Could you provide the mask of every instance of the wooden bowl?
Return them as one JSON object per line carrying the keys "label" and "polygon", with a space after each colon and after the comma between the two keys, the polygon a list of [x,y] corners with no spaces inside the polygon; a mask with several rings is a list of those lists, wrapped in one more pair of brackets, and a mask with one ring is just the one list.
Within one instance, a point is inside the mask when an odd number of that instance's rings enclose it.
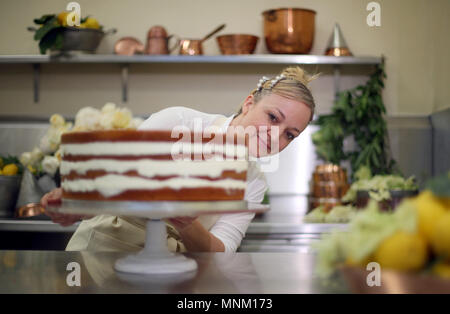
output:
{"label": "wooden bowl", "polygon": [[223,55],[230,55],[249,54],[253,54],[259,39],[259,37],[253,35],[243,34],[229,34],[225,35],[221,35],[216,37],[220,50]]}

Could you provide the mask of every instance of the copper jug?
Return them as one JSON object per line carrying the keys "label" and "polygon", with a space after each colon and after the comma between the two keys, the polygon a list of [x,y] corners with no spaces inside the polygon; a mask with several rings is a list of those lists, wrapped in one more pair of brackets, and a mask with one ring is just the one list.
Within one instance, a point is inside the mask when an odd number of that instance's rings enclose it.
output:
{"label": "copper jug", "polygon": [[[172,52],[178,46],[179,40],[176,35],[172,35],[168,36],[166,30],[161,26],[154,26],[147,32],[146,54],[155,55],[159,55],[168,54]],[[171,38],[176,38],[176,42],[173,46],[169,48],[169,42]]]}

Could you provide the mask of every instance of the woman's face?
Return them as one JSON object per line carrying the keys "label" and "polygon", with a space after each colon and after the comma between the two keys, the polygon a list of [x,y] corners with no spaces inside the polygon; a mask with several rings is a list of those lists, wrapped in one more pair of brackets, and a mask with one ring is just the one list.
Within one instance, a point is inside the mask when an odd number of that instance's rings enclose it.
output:
{"label": "woman's face", "polygon": [[[246,128],[253,125],[257,131],[253,134],[250,133],[250,155],[260,157],[275,154],[281,151],[306,128],[310,120],[311,110],[307,105],[299,101],[283,97],[276,94],[271,94],[261,98],[259,102],[255,103],[252,95],[248,96],[244,102],[240,119],[236,119],[236,123]],[[252,140],[257,143],[257,151],[253,150],[251,146]],[[235,125],[232,121],[231,125]]]}

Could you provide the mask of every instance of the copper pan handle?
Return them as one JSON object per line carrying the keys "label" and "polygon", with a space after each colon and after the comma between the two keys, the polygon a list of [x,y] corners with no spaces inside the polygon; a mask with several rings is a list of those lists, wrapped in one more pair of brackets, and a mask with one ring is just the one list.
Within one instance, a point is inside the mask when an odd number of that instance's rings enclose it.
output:
{"label": "copper pan handle", "polygon": [[205,41],[215,34],[220,31],[224,28],[225,28],[226,24],[223,24],[221,25],[215,29],[210,33],[207,35],[202,39],[201,39],[200,43],[204,42]]}

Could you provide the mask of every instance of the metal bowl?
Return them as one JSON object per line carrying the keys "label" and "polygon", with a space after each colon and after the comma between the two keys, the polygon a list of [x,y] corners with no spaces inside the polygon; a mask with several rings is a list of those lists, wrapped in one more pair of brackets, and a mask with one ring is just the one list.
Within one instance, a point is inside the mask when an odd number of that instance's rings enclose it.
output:
{"label": "metal bowl", "polygon": [[21,176],[17,175],[13,176],[0,176],[0,216],[13,216],[18,195],[20,188],[21,180]]}
{"label": "metal bowl", "polygon": [[104,36],[109,33],[115,33],[115,28],[107,32],[98,29],[84,28],[68,27],[64,27],[63,32],[63,39],[62,48],[58,51],[81,51],[93,53],[95,52]]}
{"label": "metal bowl", "polygon": [[232,55],[249,54],[253,54],[259,39],[259,37],[253,35],[245,34],[229,34],[225,35],[221,35],[216,37],[220,50],[223,55]]}
{"label": "metal bowl", "polygon": [[[418,194],[418,190],[390,190],[391,199],[378,202],[379,206],[381,210],[386,211],[394,210],[400,204],[403,199],[416,196]],[[365,208],[367,205],[370,199],[369,191],[365,190],[357,190],[356,207],[359,208]]]}
{"label": "metal bowl", "polygon": [[[67,27],[62,27],[63,40],[61,49],[49,49],[53,52],[57,51],[59,52],[78,51],[90,53],[95,53],[95,52],[104,36],[110,34],[116,33],[117,29],[112,29],[105,31],[98,29],[89,28]],[[32,27],[26,27],[30,31],[36,32],[38,28]],[[59,28],[52,30],[53,31],[59,31]]]}

